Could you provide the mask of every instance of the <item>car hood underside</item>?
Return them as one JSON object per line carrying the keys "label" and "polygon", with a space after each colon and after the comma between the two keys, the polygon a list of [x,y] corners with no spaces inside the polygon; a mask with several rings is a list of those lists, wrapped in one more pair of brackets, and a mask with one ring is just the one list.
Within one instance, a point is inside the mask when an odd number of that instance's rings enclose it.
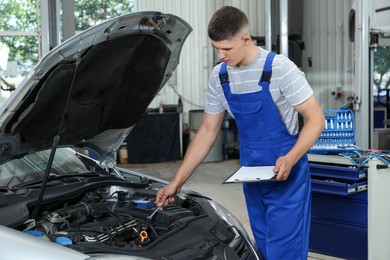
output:
{"label": "car hood underside", "polygon": [[14,100],[19,104],[8,110],[7,118],[2,120],[0,142],[2,150],[0,155],[3,160],[34,150],[46,149],[52,146],[54,136],[59,135],[59,146],[74,146],[92,149],[104,158],[117,148],[131,128],[142,115],[147,107],[169,78],[176,67],[183,42],[191,30],[187,23],[175,16],[156,13],[139,13],[111,20],[90,31],[73,38],[48,54],[36,68],[34,72],[19,87]]}

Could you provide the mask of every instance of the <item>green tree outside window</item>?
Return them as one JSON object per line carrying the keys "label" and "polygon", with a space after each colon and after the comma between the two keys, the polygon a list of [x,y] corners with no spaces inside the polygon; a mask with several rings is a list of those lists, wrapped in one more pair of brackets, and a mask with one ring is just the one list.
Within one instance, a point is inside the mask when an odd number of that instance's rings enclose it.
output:
{"label": "green tree outside window", "polygon": [[[8,87],[10,83],[16,85],[20,82],[23,77],[27,75],[42,56],[40,52],[40,0],[0,0],[0,32],[4,32],[0,37],[0,49],[5,47],[8,51],[0,53],[8,53],[7,57],[0,57],[9,61],[12,61],[17,64],[17,73],[19,76],[17,80],[11,79],[16,75],[7,75],[6,69],[0,70],[0,76],[4,79],[0,81],[1,87],[6,86]],[[74,0],[75,10],[75,29],[77,33],[108,19],[127,13],[133,12],[133,0]],[[0,104],[4,96],[0,92]],[[61,0],[60,3],[68,0]],[[62,13],[60,12],[60,20]]]}

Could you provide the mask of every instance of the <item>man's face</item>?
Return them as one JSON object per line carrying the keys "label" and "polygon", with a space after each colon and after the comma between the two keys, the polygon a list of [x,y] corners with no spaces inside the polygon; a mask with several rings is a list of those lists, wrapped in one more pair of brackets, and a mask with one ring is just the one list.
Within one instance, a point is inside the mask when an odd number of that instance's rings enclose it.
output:
{"label": "man's face", "polygon": [[227,65],[232,66],[242,66],[247,64],[245,64],[246,58],[246,48],[245,44],[246,38],[240,35],[239,36],[235,36],[234,38],[227,40],[217,41],[213,41],[211,42],[213,46],[216,50],[218,54],[218,59],[221,61],[225,62]]}

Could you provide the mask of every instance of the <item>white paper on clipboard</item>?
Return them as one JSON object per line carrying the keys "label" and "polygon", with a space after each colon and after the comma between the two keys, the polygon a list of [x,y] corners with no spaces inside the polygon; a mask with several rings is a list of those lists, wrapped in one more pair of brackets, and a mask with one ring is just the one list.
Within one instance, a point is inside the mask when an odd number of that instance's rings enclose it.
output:
{"label": "white paper on clipboard", "polygon": [[269,181],[276,180],[276,174],[273,170],[274,166],[242,166],[241,168],[226,180],[225,179],[224,184],[227,183],[250,182],[252,182]]}

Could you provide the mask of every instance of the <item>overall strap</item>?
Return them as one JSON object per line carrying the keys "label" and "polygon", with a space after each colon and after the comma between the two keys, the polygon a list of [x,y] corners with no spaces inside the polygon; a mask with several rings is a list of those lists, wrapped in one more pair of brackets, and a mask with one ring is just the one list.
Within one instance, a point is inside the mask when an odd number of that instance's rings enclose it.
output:
{"label": "overall strap", "polygon": [[223,88],[229,87],[229,78],[227,70],[227,64],[223,62],[221,65],[221,67],[219,73],[220,82]]}
{"label": "overall strap", "polygon": [[269,52],[266,59],[262,74],[259,81],[259,85],[263,86],[268,88],[272,75],[272,63],[276,53],[272,52]]}

